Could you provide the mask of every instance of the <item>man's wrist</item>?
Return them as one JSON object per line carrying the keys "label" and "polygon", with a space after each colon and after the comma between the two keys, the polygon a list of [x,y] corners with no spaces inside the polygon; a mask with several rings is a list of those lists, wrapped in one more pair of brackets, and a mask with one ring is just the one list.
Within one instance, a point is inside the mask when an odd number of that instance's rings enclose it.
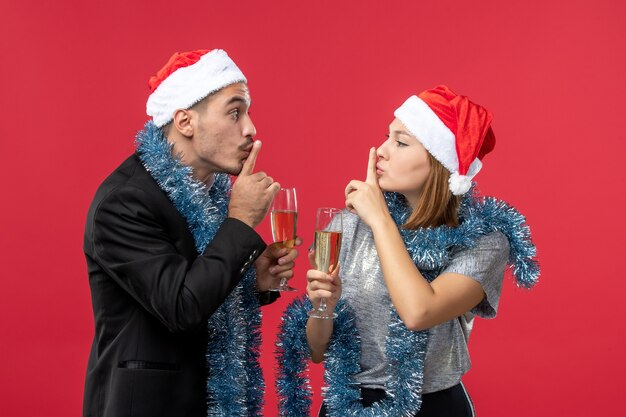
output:
{"label": "man's wrist", "polygon": [[258,297],[260,304],[261,305],[265,305],[273,303],[274,301],[280,297],[280,292],[278,291],[274,291],[267,290],[263,291],[258,291]]}
{"label": "man's wrist", "polygon": [[240,216],[236,214],[230,214],[229,212],[228,217],[239,221],[245,224],[251,228],[254,229],[254,224],[250,219],[245,216]]}

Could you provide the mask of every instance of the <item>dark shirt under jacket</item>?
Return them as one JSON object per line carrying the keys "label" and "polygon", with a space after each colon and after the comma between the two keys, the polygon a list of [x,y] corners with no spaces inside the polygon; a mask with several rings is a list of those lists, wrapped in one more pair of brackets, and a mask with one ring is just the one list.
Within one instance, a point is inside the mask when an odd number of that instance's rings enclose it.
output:
{"label": "dark shirt under jacket", "polygon": [[245,271],[267,246],[254,230],[239,220],[228,217],[202,255],[198,255],[193,238],[184,219],[134,154],[118,167],[99,187],[88,213],[84,242],[95,321],[95,334],[88,364],[84,397],[83,415],[113,417],[140,416],[206,416],[206,379],[205,352],[207,344],[206,320],[224,301],[241,279]]}

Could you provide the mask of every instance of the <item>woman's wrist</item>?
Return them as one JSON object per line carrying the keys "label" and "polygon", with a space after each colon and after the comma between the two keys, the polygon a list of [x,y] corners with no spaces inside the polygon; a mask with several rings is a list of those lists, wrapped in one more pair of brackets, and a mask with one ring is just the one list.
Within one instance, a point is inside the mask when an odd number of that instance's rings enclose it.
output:
{"label": "woman's wrist", "polygon": [[[325,298],[326,304],[326,310],[330,312],[334,311],[338,303],[328,298]],[[315,302],[314,303],[312,297],[311,300],[314,309],[318,309],[321,301],[321,299],[319,299]]]}
{"label": "woman's wrist", "polygon": [[387,233],[392,230],[397,230],[396,224],[393,220],[390,215],[386,216],[383,216],[371,225],[372,233],[373,231],[374,236]]}
{"label": "woman's wrist", "polygon": [[306,335],[308,344],[311,350],[311,354],[312,360],[316,363],[320,363],[324,358],[324,353],[325,353],[333,331],[333,320],[320,319],[312,318],[308,318],[306,328]]}

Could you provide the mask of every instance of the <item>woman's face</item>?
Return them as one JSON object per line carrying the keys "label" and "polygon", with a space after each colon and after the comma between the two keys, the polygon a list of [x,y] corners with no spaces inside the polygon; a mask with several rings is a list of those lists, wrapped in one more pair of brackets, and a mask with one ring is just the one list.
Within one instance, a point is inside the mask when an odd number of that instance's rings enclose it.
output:
{"label": "woman's face", "polygon": [[408,132],[402,123],[396,117],[390,125],[388,138],[377,150],[378,161],[376,166],[379,186],[385,191],[390,191],[402,193],[413,207],[419,196],[421,190],[429,175],[431,168],[428,152],[418,140]]}

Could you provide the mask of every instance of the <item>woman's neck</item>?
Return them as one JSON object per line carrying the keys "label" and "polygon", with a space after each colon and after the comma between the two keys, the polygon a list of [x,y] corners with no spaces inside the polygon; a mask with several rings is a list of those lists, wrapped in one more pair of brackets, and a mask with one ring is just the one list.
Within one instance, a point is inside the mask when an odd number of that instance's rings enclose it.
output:
{"label": "woman's neck", "polygon": [[413,211],[417,205],[419,201],[420,195],[420,191],[422,190],[416,190],[418,191],[407,193],[402,193],[402,194],[405,198],[408,204],[411,208]]}

